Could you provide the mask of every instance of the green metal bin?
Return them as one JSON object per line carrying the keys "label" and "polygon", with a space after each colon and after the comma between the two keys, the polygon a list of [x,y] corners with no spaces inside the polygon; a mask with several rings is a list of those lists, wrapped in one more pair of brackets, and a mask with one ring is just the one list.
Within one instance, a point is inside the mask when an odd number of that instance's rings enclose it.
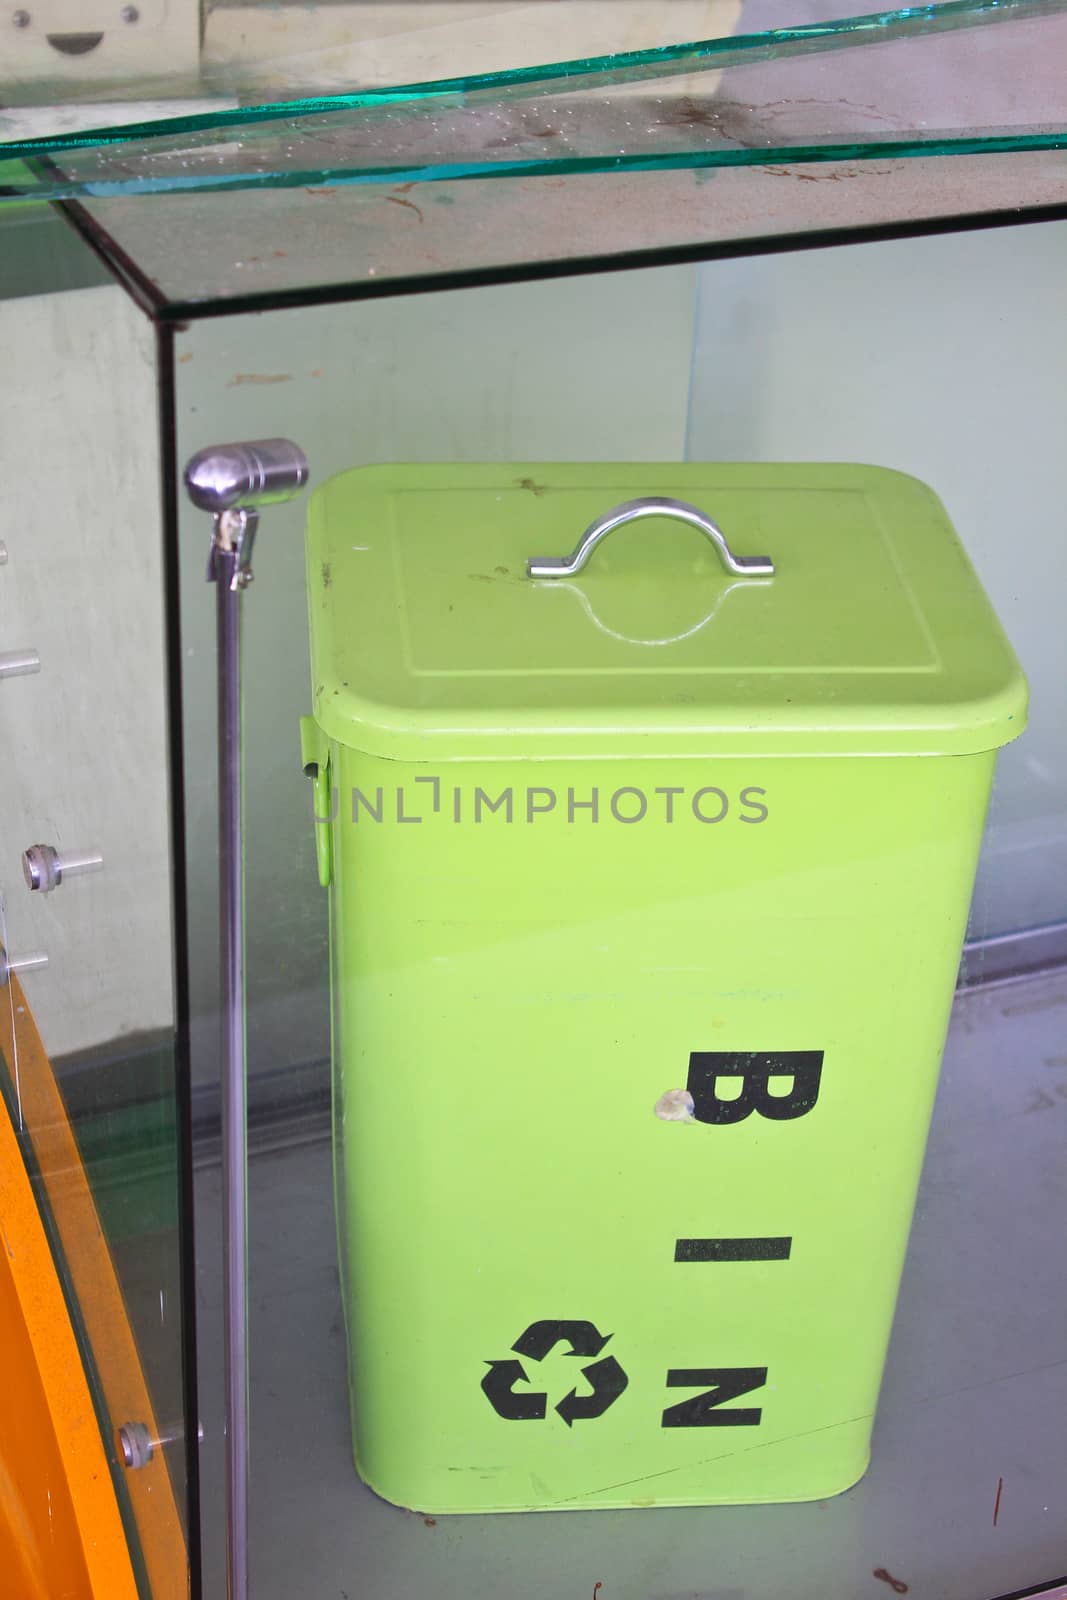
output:
{"label": "green metal bin", "polygon": [[307,547],[314,716],[303,723],[304,767],[314,780],[320,877],[330,885],[336,1197],[356,1460],[365,1482],[393,1503],[434,1513],[807,1500],[846,1490],[864,1471],[997,749],[1023,731],[1027,693],[1020,668],[938,499],[920,482],[892,471],[851,465],[500,465],[362,467],[325,482],[312,497]]}

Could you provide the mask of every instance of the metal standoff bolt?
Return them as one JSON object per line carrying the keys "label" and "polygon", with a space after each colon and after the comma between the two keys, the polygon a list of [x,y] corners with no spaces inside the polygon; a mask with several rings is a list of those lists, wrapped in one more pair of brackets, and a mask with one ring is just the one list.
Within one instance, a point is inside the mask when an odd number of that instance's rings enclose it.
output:
{"label": "metal standoff bolt", "polygon": [[151,1461],[154,1451],[154,1442],[146,1425],[140,1422],[128,1422],[118,1428],[118,1439],[124,1464],[129,1469],[141,1469]]}
{"label": "metal standoff bolt", "polygon": [[[185,1428],[180,1424],[162,1427],[155,1439],[144,1422],[126,1422],[117,1429],[117,1437],[124,1464],[127,1469],[135,1470],[145,1467],[152,1460],[156,1450],[185,1438]],[[203,1441],[203,1426],[198,1424],[198,1440]]]}
{"label": "metal standoff bolt", "polygon": [[40,951],[21,957],[11,958],[0,946],[0,988],[6,987],[11,975],[41,969],[48,965],[48,956]]}
{"label": "metal standoff bolt", "polygon": [[102,855],[98,852],[60,853],[53,845],[40,843],[29,846],[23,853],[23,873],[29,890],[47,894],[59,886],[65,878],[101,870],[104,864]]}
{"label": "metal standoff bolt", "polygon": [[7,546],[3,541],[0,541],[0,566],[3,566],[7,564],[9,558]]}
{"label": "metal standoff bolt", "polygon": [[35,649],[25,649],[0,653],[0,679],[37,674],[41,669],[40,655]]}

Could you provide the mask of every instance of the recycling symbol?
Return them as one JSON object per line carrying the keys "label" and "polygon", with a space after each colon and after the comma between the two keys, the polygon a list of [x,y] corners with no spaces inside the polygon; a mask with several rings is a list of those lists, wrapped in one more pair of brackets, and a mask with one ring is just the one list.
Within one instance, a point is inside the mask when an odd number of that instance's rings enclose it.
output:
{"label": "recycling symbol", "polygon": [[[518,1355],[540,1363],[560,1342],[569,1342],[568,1358],[598,1358],[612,1335],[601,1335],[595,1325],[587,1321],[542,1320],[531,1323],[511,1347]],[[554,1408],[569,1428],[579,1419],[592,1419],[602,1416],[627,1387],[629,1379],[615,1358],[611,1355],[591,1360],[579,1370],[589,1386],[587,1392],[579,1393],[576,1385]],[[548,1397],[545,1392],[515,1392],[515,1384],[532,1382],[521,1360],[509,1359],[487,1361],[488,1370],[480,1385],[496,1414],[508,1420],[540,1420],[546,1418]]]}

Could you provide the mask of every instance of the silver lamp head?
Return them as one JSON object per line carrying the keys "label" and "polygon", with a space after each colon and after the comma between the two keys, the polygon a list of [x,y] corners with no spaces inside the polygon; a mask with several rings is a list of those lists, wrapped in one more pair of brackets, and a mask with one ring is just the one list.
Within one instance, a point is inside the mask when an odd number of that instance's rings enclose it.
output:
{"label": "silver lamp head", "polygon": [[306,485],[309,471],[305,455],[295,443],[282,437],[207,447],[193,455],[185,467],[184,480],[189,497],[198,508],[216,515],[237,508],[256,508],[290,499]]}

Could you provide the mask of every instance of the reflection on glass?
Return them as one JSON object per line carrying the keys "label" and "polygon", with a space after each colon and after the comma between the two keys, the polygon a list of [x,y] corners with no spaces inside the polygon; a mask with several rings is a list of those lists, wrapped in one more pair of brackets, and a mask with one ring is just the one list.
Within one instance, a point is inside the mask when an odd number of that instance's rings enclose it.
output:
{"label": "reflection on glass", "polygon": [[[5,1395],[18,1385],[46,1401],[51,1519],[44,1547],[22,1539],[27,1585],[11,1594],[184,1600],[191,1582],[186,1523],[192,1462],[185,1437],[184,1316],[179,1238],[181,1221],[162,596],[151,330],[116,287],[53,295],[26,292],[51,235],[41,230],[0,308],[0,348],[21,382],[0,395],[0,517],[5,547],[0,565],[0,658],[17,656],[33,669],[0,675],[0,738],[5,776],[0,791],[0,1132],[8,1136],[0,1226],[18,1217],[26,1246],[36,1228],[47,1266],[34,1269],[33,1283],[54,1307],[39,1326],[22,1277],[22,1256],[9,1257],[14,1295],[22,1297],[25,1374],[5,1367]],[[0,1451],[13,1486],[0,1497],[5,1512],[33,1482],[32,1447],[24,1435],[17,1454]],[[82,1542],[81,1567],[50,1565],[71,1540]]]}

